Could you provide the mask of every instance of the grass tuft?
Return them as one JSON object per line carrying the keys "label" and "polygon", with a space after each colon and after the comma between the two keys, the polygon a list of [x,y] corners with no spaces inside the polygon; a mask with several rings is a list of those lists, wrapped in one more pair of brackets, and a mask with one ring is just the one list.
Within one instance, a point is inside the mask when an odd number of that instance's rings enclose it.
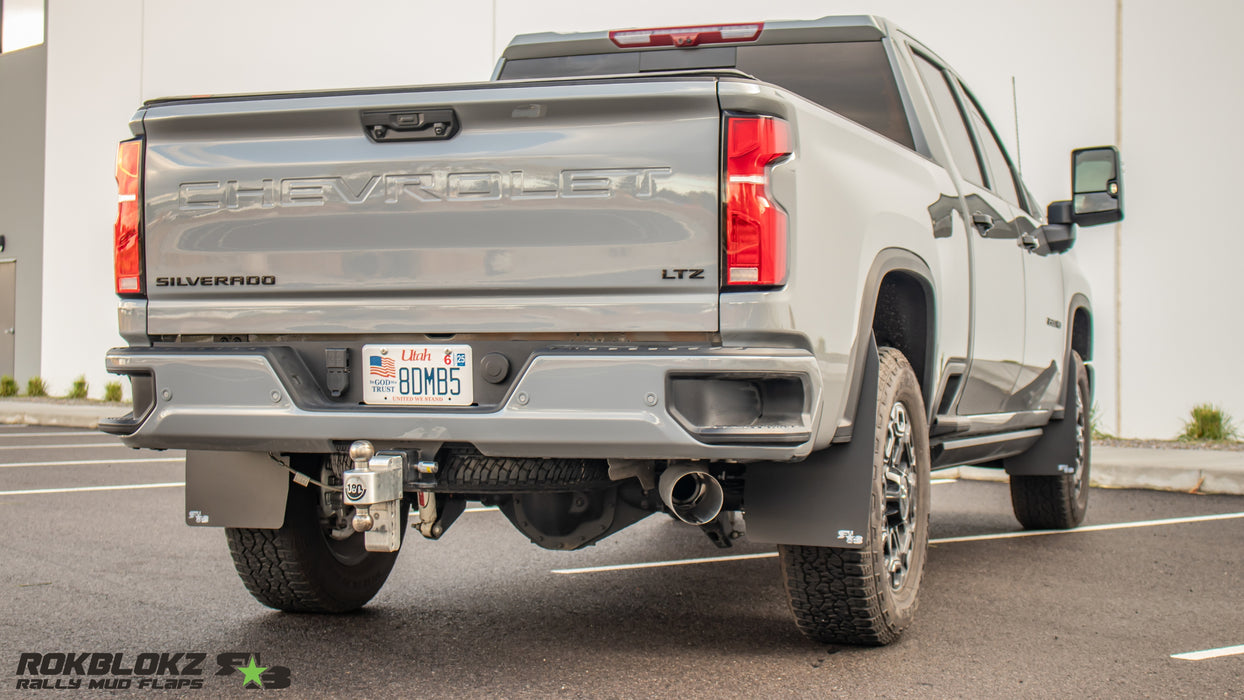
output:
{"label": "grass tuft", "polygon": [[4,375],[0,377],[0,397],[13,397],[18,395],[20,388],[15,379],[9,375]]}
{"label": "grass tuft", "polygon": [[26,395],[32,397],[45,397],[49,394],[47,384],[40,376],[34,376],[29,379],[27,383],[27,388]]}
{"label": "grass tuft", "polygon": [[110,381],[105,384],[104,393],[104,400],[111,402],[122,402],[122,386],[120,381]]}
{"label": "grass tuft", "polygon": [[1191,410],[1191,419],[1185,422],[1182,434],[1177,438],[1181,441],[1190,442],[1204,441],[1211,442],[1234,441],[1239,435],[1230,415],[1223,410],[1211,404],[1198,404]]}
{"label": "grass tuft", "polygon": [[80,375],[73,382],[67,398],[74,399],[83,399],[87,398],[89,390],[89,385],[84,375]]}

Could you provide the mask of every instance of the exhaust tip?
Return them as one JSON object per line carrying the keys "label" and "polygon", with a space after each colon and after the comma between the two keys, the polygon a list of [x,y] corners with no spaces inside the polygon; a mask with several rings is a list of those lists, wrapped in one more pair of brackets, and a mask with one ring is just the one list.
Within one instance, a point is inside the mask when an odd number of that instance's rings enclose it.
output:
{"label": "exhaust tip", "polygon": [[692,466],[670,466],[662,473],[658,485],[659,494],[664,504],[679,520],[692,525],[703,525],[714,520],[720,514],[724,501],[724,493],[720,482],[706,471]]}

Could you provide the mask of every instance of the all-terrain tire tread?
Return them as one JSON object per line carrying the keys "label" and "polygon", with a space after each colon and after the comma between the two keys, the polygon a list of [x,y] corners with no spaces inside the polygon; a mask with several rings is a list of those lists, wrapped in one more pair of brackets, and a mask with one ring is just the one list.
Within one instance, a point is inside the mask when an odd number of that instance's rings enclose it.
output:
{"label": "all-terrain tire tread", "polygon": [[1061,476],[1045,476],[1011,475],[1010,486],[1013,510],[1016,518],[1025,529],[1036,530],[1067,529],[1075,526],[1075,517],[1071,504],[1070,483]]}
{"label": "all-terrain tire tread", "polygon": [[798,628],[807,636],[817,642],[875,646],[885,645],[897,640],[899,633],[880,624],[883,615],[878,597],[869,584],[875,573],[866,552],[829,547],[783,546],[781,559],[791,608]]}
{"label": "all-terrain tire tread", "polygon": [[[1069,475],[1010,475],[1010,491],[1014,515],[1023,527],[1030,530],[1057,530],[1076,528],[1084,517],[1083,509],[1078,512],[1073,480]],[[1073,352],[1071,366],[1077,374],[1076,378],[1078,391],[1082,392],[1081,405],[1086,407],[1091,399],[1088,393],[1088,381],[1083,364],[1078,354]],[[1083,489],[1089,489],[1089,472],[1091,468],[1091,458],[1083,467]],[[1086,455],[1091,455],[1091,431],[1085,430]],[[1076,420],[1075,415],[1065,419]]]}
{"label": "all-terrain tire tread", "polygon": [[[304,613],[342,613],[359,609],[374,597],[386,581],[396,560],[397,552],[365,552],[362,534],[355,534],[344,542],[330,540],[321,523],[318,487],[302,487],[291,484],[287,495],[283,526],[277,529],[225,528],[226,538],[235,567],[246,589],[262,604],[282,611]],[[403,513],[402,526],[404,532],[407,517]]]}
{"label": "all-terrain tire tread", "polygon": [[249,592],[260,602],[273,608],[289,612],[343,612],[340,606],[320,594],[297,555],[294,545],[282,530],[226,528],[226,534],[231,555],[240,578]]}
{"label": "all-terrain tire tread", "polygon": [[[789,605],[798,627],[805,636],[820,643],[872,646],[888,645],[901,637],[902,627],[888,620],[879,595],[885,572],[875,571],[872,554],[867,550],[812,546],[780,545],[779,550]],[[880,348],[878,387],[892,386],[903,372],[914,374],[902,352],[892,348]],[[874,455],[884,449],[884,436],[879,429],[874,436]],[[877,421],[889,418],[882,415],[883,408],[879,406]],[[909,608],[913,616],[918,602],[918,597]]]}

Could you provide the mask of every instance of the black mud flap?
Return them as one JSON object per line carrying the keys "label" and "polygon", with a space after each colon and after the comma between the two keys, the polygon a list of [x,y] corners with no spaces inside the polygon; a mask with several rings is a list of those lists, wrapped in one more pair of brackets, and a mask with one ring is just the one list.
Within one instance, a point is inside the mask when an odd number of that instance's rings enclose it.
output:
{"label": "black mud flap", "polygon": [[1009,475],[1040,476],[1053,476],[1073,473],[1076,459],[1077,443],[1075,433],[1076,425],[1074,404],[1076,391],[1077,367],[1073,356],[1069,353],[1064,370],[1064,419],[1051,421],[1047,424],[1042,435],[1034,445],[1022,454],[1002,460],[1005,470]]}
{"label": "black mud flap", "polygon": [[869,524],[872,492],[879,356],[875,341],[870,339],[851,441],[813,453],[801,463],[758,462],[747,465],[744,499],[747,538],[755,542],[862,549]]}
{"label": "black mud flap", "polygon": [[187,525],[216,527],[278,529],[283,525],[290,478],[290,472],[266,453],[207,451],[188,451],[186,458],[185,512]]}

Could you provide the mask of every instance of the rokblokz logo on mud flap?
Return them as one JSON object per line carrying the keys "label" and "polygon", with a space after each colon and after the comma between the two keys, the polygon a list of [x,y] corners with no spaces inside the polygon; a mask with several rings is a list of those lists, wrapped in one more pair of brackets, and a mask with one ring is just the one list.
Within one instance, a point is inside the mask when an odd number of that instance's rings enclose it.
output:
{"label": "rokblokz logo on mud flap", "polygon": [[227,652],[210,657],[208,653],[186,652],[141,653],[136,654],[97,652],[20,653],[17,666],[15,688],[19,690],[76,689],[105,690],[198,690],[207,687],[210,676],[240,678],[243,687],[249,689],[283,689],[291,686],[291,673],[288,667],[276,665],[262,665],[261,654],[248,652]]}

